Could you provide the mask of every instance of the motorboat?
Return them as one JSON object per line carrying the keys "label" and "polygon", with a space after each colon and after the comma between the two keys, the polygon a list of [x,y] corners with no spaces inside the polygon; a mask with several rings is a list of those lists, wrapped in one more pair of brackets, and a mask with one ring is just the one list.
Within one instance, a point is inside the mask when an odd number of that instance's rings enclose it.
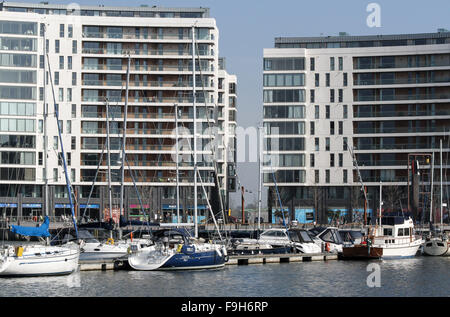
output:
{"label": "motorboat", "polygon": [[90,232],[86,230],[87,231],[80,231],[79,238],[82,239],[80,259],[80,263],[97,262],[111,262],[117,259],[125,257],[128,255],[128,249],[129,245],[121,241],[116,242],[113,238],[108,238],[105,242],[101,242],[94,237]]}
{"label": "motorboat", "polygon": [[308,231],[313,235],[314,242],[324,251],[334,253],[340,253],[343,251],[343,247],[344,243],[339,232],[338,228],[334,227],[314,227]]}
{"label": "motorboat", "polygon": [[339,233],[343,241],[345,247],[346,246],[351,246],[356,244],[357,245],[363,242],[364,236],[363,232],[361,230],[349,229],[339,229]]}
{"label": "motorboat", "polygon": [[183,270],[206,269],[212,269],[224,267],[225,263],[228,261],[228,257],[225,245],[205,242],[203,238],[197,239],[191,238],[187,230],[179,228],[166,228],[153,232],[153,238],[154,244],[140,249],[131,246],[131,253],[128,257],[128,263],[130,267],[136,270]]}
{"label": "motorboat", "polygon": [[383,252],[382,257],[383,259],[390,258],[397,258],[414,257],[421,246],[423,242],[423,240],[421,236],[415,234],[414,225],[413,221],[411,217],[395,216],[383,216],[381,219],[381,225],[374,229],[369,230],[368,239],[368,243],[370,243],[372,247],[382,248]]}

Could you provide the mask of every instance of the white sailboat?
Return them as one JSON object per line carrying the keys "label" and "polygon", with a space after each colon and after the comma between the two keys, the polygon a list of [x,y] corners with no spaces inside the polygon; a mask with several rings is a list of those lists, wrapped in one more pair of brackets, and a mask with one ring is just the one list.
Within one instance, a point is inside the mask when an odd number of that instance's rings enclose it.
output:
{"label": "white sailboat", "polygon": [[[197,165],[197,152],[196,94],[195,89],[196,85],[195,78],[195,28],[193,25],[192,30],[192,66],[193,88],[193,115],[194,139],[193,153],[194,169],[194,237],[191,237],[186,230],[175,228],[162,229],[161,231],[154,233],[154,245],[145,248],[139,249],[132,248],[132,252],[128,258],[128,262],[131,267],[136,270],[181,270],[204,269],[210,269],[223,267],[228,259],[227,253],[225,245],[211,243],[207,243],[202,239],[198,239],[197,194],[197,179],[199,176],[205,196],[207,196]],[[177,105],[175,105],[176,141],[176,149],[178,149],[178,110]],[[179,209],[178,182],[178,150],[177,151],[176,167],[177,181],[177,213]],[[208,201],[208,206],[216,227],[217,225],[211,206]],[[177,214],[177,223],[173,226],[179,226],[179,214]],[[222,241],[221,236],[219,231],[219,236]]]}
{"label": "white sailboat", "polygon": [[[37,276],[60,275],[70,274],[78,269],[79,253],[80,255],[79,245],[75,243],[70,243],[65,246],[52,246],[48,245],[50,234],[48,230],[49,226],[48,209],[48,190],[45,190],[45,198],[46,198],[44,223],[39,227],[11,226],[10,230],[14,233],[23,235],[24,236],[46,238],[45,245],[39,244],[31,244],[23,246],[7,246],[0,250],[0,277],[11,276],[23,277],[24,276]],[[78,234],[72,198],[71,188],[68,175],[60,127],[57,123],[64,168],[67,189],[71,207],[73,221],[76,235]],[[44,123],[45,135],[44,142],[47,142],[46,132],[48,111],[44,97]],[[54,92],[53,97],[56,119],[58,123],[59,114],[55,101]],[[44,59],[48,57],[46,53],[45,46],[46,41],[44,31]],[[47,167],[47,159],[45,154],[44,157]],[[51,70],[49,73],[51,83]],[[44,67],[44,77],[46,72]],[[44,86],[46,82],[44,78]]]}
{"label": "white sailboat", "polygon": [[[424,254],[431,256],[450,256],[450,241],[446,235],[433,233],[431,229],[433,221],[433,209],[434,208],[430,207],[430,236],[426,238],[426,240],[423,246],[423,250]],[[442,210],[444,206],[442,199],[443,198],[442,191],[442,187],[443,183],[442,178],[442,161],[442,138],[440,141],[440,207],[441,213],[440,217],[441,221],[441,228],[443,228],[443,214]],[[433,156],[433,160],[432,164],[434,164],[434,154]],[[431,201],[431,207],[432,205],[432,199]]]}

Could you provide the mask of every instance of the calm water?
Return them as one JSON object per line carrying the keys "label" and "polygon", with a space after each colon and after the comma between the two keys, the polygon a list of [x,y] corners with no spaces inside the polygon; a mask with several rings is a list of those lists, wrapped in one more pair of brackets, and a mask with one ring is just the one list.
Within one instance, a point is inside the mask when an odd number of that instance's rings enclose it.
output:
{"label": "calm water", "polygon": [[[160,272],[126,271],[104,271],[78,272],[69,276],[30,278],[0,278],[0,296],[5,297],[31,296],[50,297],[59,296],[118,297],[265,297],[336,296],[354,297],[369,296],[450,296],[450,257],[429,257],[419,256],[413,259],[377,261],[340,261],[270,264],[242,266],[227,266],[223,269],[211,271]],[[367,287],[367,279],[373,271],[366,271],[369,263],[379,264],[381,287]]]}

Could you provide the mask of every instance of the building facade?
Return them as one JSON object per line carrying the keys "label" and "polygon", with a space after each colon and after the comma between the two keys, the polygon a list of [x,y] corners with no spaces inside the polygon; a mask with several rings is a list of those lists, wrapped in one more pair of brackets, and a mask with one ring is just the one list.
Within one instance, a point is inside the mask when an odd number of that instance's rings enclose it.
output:
{"label": "building facade", "polygon": [[[109,217],[109,178],[111,182],[112,209],[116,218],[123,196],[124,216],[130,219],[143,219],[143,213],[166,222],[176,222],[176,174],[178,169],[180,196],[180,221],[192,221],[194,202],[194,145],[197,152],[199,221],[207,217],[207,202],[217,190],[227,199],[227,159],[223,157],[230,136],[216,127],[235,121],[236,107],[225,98],[219,103],[220,79],[236,83],[236,77],[219,68],[219,31],[207,8],[114,7],[16,3],[3,2],[0,13],[1,36],[0,103],[1,172],[0,209],[5,217],[43,216],[47,205],[49,215],[59,217],[70,213],[70,209],[58,133],[60,126],[69,177],[76,197],[77,216],[100,220]],[[178,143],[175,126],[175,108],[178,108]],[[223,186],[219,191],[216,185],[216,169]],[[179,147],[178,168],[176,162],[176,143]],[[194,116],[197,123],[196,137],[194,142]],[[122,163],[124,192],[121,196]],[[125,141],[125,161],[122,155]]]}
{"label": "building facade", "polygon": [[[287,217],[303,222],[326,223],[363,221],[365,207],[368,218],[378,215],[380,200],[380,181],[384,212],[393,211],[411,212],[417,220],[428,219],[431,197],[431,163],[434,152],[434,207],[439,215],[440,207],[440,182],[443,182],[443,202],[448,204],[448,165],[450,121],[450,32],[442,30],[436,33],[374,36],[352,36],[345,34],[337,36],[302,38],[275,38],[275,48],[264,49],[264,101],[265,152],[264,185],[269,188],[268,206],[275,222],[281,215],[278,193]],[[443,177],[440,176],[440,140],[443,144]],[[412,167],[415,163],[419,168],[415,178]],[[444,209],[444,216],[448,218],[448,210]],[[368,195],[365,200],[363,187]]]}

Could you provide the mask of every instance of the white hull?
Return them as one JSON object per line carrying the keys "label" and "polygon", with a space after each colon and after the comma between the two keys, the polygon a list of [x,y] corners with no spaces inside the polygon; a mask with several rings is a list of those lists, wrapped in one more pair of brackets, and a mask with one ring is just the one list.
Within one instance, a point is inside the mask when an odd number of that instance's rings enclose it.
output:
{"label": "white hull", "polygon": [[378,247],[383,249],[383,253],[382,258],[401,258],[414,257],[417,253],[422,243],[421,239],[417,240],[412,241],[414,242],[409,243],[389,244],[391,245],[382,244],[380,245],[374,244],[373,247]]}
{"label": "white hull", "polygon": [[0,276],[37,276],[60,275],[70,274],[77,270],[80,252],[76,246],[70,248],[66,247],[36,246],[25,246],[23,250],[22,256],[16,256],[14,248],[10,247],[0,259]]}
{"label": "white hull", "polygon": [[169,251],[161,250],[156,250],[155,247],[149,247],[138,251],[138,252],[131,254],[128,258],[128,262],[131,267],[136,270],[143,270],[147,271],[151,270],[155,270],[159,268],[163,265],[172,257],[173,253]]}
{"label": "white hull", "polygon": [[91,262],[109,262],[119,258],[126,257],[128,254],[128,245],[124,244],[119,245],[115,245],[92,243],[86,243],[82,248],[82,252],[80,255],[80,263]]}
{"label": "white hull", "polygon": [[424,254],[431,256],[446,256],[450,255],[449,246],[449,242],[443,240],[438,238],[434,238],[424,243],[423,250]]}

